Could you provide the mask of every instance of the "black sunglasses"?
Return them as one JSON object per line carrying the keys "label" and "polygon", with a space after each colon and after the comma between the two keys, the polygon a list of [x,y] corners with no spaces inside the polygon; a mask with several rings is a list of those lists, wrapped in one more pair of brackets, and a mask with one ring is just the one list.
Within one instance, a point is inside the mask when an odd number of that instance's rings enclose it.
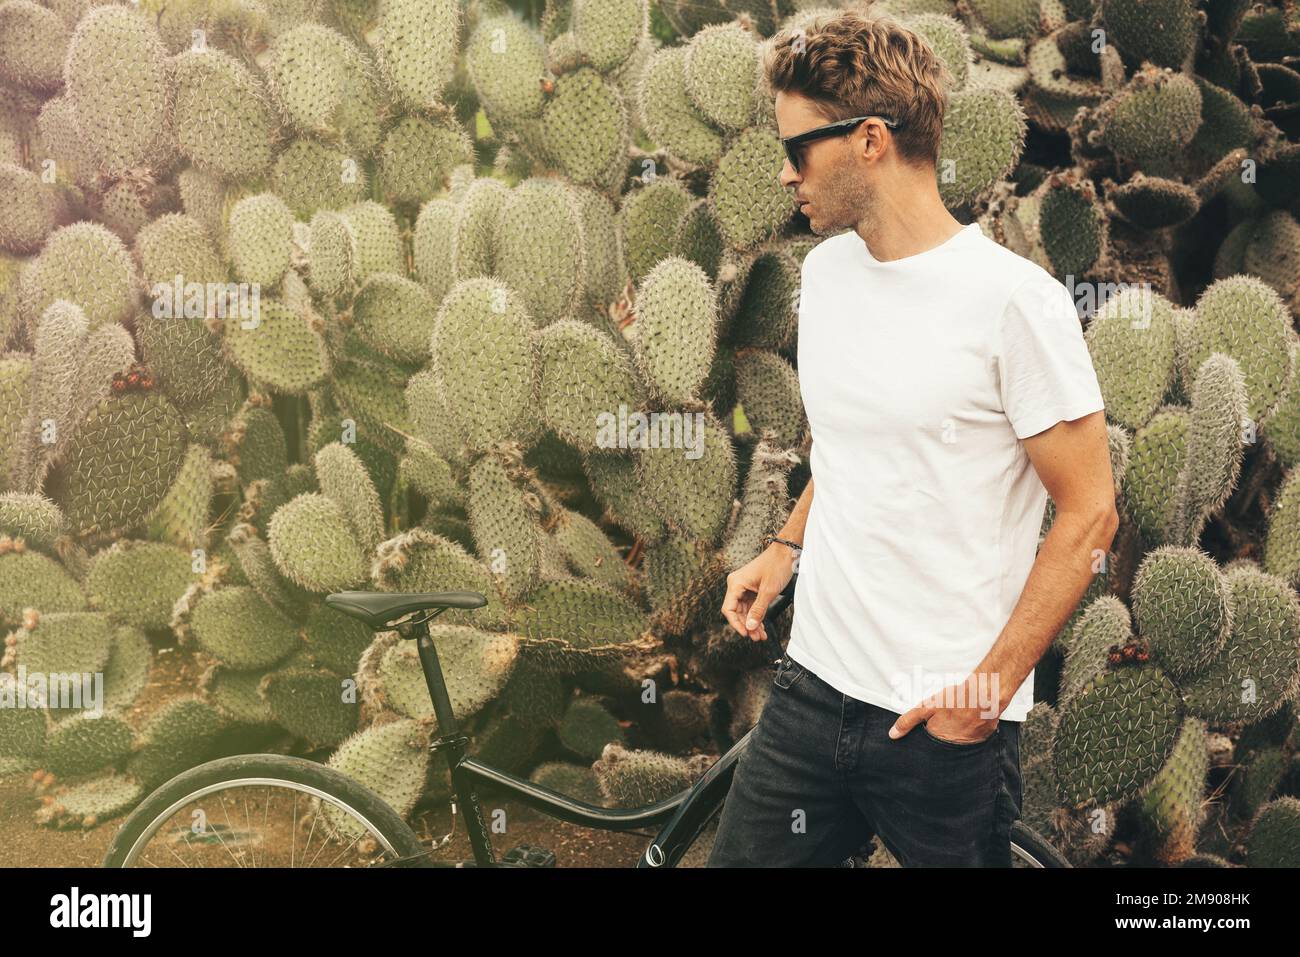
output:
{"label": "black sunglasses", "polygon": [[[858,116],[827,124],[780,140],[793,169],[798,173],[800,166],[800,151],[804,144],[825,137],[844,135],[852,131],[860,124],[873,116]],[[876,116],[891,130],[898,128],[898,121],[882,116]]]}

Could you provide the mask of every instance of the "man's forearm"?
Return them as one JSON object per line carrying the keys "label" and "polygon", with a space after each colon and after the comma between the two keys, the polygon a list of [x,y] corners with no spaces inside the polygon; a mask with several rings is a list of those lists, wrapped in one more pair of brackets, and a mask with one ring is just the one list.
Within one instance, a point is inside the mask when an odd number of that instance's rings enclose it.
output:
{"label": "man's forearm", "polygon": [[782,528],[778,536],[802,545],[804,538],[807,520],[814,494],[813,479],[810,477],[803,491]]}
{"label": "man's forearm", "polygon": [[1077,607],[1109,549],[1116,530],[1114,515],[1085,516],[1072,513],[1058,513],[1040,547],[1018,602],[994,645],[974,671],[997,683],[988,692],[997,696],[996,706],[999,715],[1006,708],[1015,692],[1048,649],[1052,641]]}

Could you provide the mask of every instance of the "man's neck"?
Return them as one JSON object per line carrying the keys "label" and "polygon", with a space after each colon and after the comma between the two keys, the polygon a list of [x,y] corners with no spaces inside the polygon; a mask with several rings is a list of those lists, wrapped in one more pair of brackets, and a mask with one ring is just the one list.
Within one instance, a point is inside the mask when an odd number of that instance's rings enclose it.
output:
{"label": "man's neck", "polygon": [[879,190],[877,207],[855,227],[873,257],[881,263],[919,254],[943,244],[964,227],[944,207],[932,178],[897,189]]}

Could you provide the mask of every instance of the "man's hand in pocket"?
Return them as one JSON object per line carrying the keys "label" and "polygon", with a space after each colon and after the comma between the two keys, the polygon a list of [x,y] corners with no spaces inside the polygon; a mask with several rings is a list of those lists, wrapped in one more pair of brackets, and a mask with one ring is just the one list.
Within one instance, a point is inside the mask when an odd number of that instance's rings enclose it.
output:
{"label": "man's hand in pocket", "polygon": [[934,737],[956,744],[978,744],[993,734],[998,727],[999,715],[996,702],[985,702],[979,692],[982,687],[987,689],[988,680],[977,680],[979,676],[973,674],[962,683],[949,686],[928,697],[920,704],[900,715],[888,733],[892,739],[899,739],[923,722]]}

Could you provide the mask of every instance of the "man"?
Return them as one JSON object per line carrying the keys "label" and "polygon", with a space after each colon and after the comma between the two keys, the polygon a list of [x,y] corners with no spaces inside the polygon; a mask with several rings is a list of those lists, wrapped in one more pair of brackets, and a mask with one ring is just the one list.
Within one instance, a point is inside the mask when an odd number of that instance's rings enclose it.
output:
{"label": "man", "polygon": [[[1051,274],[952,218],[938,194],[936,166],[948,74],[927,44],[896,23],[849,12],[774,39],[764,65],[789,156],[780,174],[817,234],[829,236],[805,256],[799,305],[798,374],[812,435],[811,478],[780,534],[759,557],[730,575],[722,612],[732,627],[755,640],[764,639],[763,614],[799,565],[791,639],[726,801],[710,866],[834,866],[876,834],[903,866],[1010,866],[1009,829],[1020,810],[1019,725],[1033,703],[1032,670],[1084,593],[1118,526],[1101,395],[1070,294]],[[1049,493],[1057,513],[1040,547],[1039,536]]]}

